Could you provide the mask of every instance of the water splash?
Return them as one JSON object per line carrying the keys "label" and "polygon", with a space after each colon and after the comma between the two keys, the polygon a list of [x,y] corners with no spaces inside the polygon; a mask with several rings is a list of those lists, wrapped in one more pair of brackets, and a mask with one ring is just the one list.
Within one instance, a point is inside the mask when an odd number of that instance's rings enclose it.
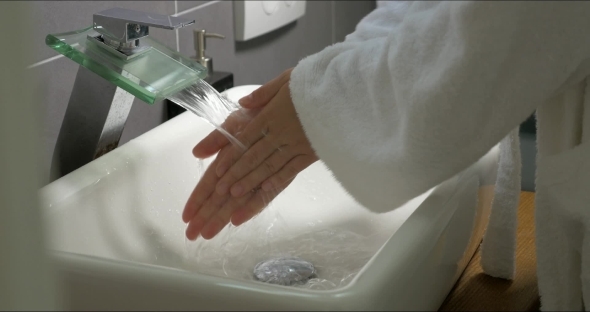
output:
{"label": "water splash", "polygon": [[[213,87],[203,80],[198,81],[172,96],[168,97],[169,100],[202,118],[212,125],[231,141],[231,143],[245,150],[245,146],[231,134],[222,126],[225,120],[232,115],[232,118],[241,119],[247,118],[251,119],[251,115],[248,110],[242,108],[236,103],[230,100],[225,96],[217,92]],[[235,129],[238,131],[241,129]]]}
{"label": "water splash", "polygon": [[[317,274],[305,283],[292,286],[314,290],[331,290],[347,286],[383,244],[386,238],[372,235],[363,235],[344,228],[325,226],[310,226],[307,231],[299,232],[284,231],[281,227],[284,223],[277,219],[278,212],[271,207],[263,212],[260,217],[249,222],[248,226],[233,227],[227,227],[216,237],[210,241],[200,240],[192,242],[185,239],[185,269],[194,272],[240,280],[256,280],[253,274],[256,266],[260,262],[283,257],[296,257],[309,262],[317,269]],[[276,224],[274,228],[268,229],[268,224]]]}

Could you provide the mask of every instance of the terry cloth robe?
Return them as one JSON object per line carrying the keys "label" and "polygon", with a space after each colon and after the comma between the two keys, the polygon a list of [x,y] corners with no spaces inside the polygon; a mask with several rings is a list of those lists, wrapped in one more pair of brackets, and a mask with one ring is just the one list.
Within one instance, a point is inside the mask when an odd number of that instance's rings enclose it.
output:
{"label": "terry cloth robe", "polygon": [[385,3],[363,19],[346,39],[300,61],[291,74],[291,95],[300,120],[313,148],[343,186],[356,200],[374,212],[386,212],[396,208],[468,167],[506,137],[536,110],[538,123],[538,147],[536,205],[536,234],[539,288],[543,310],[583,310],[583,298],[590,310],[590,157],[590,103],[588,86],[590,70],[590,2],[569,2],[417,1]]}

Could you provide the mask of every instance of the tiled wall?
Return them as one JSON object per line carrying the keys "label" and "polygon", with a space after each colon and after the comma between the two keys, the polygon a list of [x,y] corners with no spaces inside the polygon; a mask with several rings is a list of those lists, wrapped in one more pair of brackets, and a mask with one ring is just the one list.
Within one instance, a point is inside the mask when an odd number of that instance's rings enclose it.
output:
{"label": "tiled wall", "polygon": [[[262,84],[271,79],[287,68],[295,66],[301,58],[319,51],[331,44],[343,40],[346,34],[352,32],[358,21],[375,7],[375,1],[363,1],[307,1],[306,15],[298,21],[266,35],[246,42],[240,43],[234,41],[232,1],[30,1],[36,25],[36,32],[28,39],[35,43],[35,57],[30,62],[32,71],[44,81],[42,93],[44,99],[40,106],[43,119],[42,133],[43,151],[42,159],[43,177],[47,179],[54,148],[76,75],[78,65],[68,59],[59,56],[44,44],[45,35],[49,33],[58,33],[80,29],[91,25],[93,13],[116,6],[150,12],[194,18],[197,23],[176,32],[150,28],[151,35],[169,46],[177,49],[186,56],[194,55],[192,30],[197,28],[226,35],[226,40],[210,40],[207,44],[207,54],[213,58],[215,70],[234,72],[235,85]],[[136,99],[132,109],[121,140],[121,145],[166,121],[165,107],[159,103],[148,105]]]}

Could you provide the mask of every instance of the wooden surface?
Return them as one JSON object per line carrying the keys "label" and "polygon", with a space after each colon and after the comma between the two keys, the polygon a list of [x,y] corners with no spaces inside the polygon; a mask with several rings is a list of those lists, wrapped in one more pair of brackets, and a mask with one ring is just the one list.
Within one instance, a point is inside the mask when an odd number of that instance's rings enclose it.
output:
{"label": "wooden surface", "polygon": [[516,262],[516,275],[514,281],[509,281],[488,276],[483,273],[480,263],[480,253],[479,247],[463,274],[441,307],[439,311],[539,311],[539,304],[536,273],[536,262],[534,234],[534,192],[522,192],[519,205]]}

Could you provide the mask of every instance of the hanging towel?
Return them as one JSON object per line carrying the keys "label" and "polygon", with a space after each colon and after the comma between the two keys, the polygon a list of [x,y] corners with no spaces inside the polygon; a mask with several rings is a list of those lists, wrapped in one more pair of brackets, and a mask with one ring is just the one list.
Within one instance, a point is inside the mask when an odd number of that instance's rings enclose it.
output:
{"label": "hanging towel", "polygon": [[481,247],[481,263],[484,273],[491,276],[510,280],[514,278],[516,268],[515,263],[517,220],[517,213],[521,187],[521,160],[519,138],[519,127],[509,133],[500,143],[498,170],[491,212],[488,224]]}
{"label": "hanging towel", "polygon": [[572,86],[537,110],[537,158],[535,214],[537,263],[537,277],[542,311],[590,311],[590,120],[590,67],[583,73],[589,78]]}

